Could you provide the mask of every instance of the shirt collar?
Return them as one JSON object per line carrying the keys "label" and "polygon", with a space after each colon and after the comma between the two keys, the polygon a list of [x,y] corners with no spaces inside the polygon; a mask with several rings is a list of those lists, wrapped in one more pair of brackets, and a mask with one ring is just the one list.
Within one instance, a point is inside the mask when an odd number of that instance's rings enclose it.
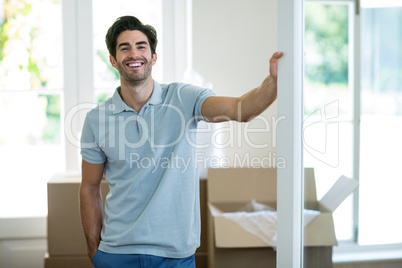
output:
{"label": "shirt collar", "polygon": [[153,92],[149,100],[149,104],[153,105],[157,105],[162,103],[162,89],[159,83],[154,80],[154,87]]}
{"label": "shirt collar", "polygon": [[120,95],[121,87],[119,86],[114,93],[112,98],[113,108],[113,114],[116,114],[121,112],[127,110],[128,107],[127,106],[122,99]]}
{"label": "shirt collar", "polygon": [[[126,104],[122,99],[120,95],[121,88],[119,85],[114,93],[112,98],[112,102],[114,106],[113,114],[115,114],[132,109],[126,105]],[[157,105],[162,103],[162,89],[159,83],[154,80],[154,86],[153,91],[150,98],[144,106],[151,105]]]}

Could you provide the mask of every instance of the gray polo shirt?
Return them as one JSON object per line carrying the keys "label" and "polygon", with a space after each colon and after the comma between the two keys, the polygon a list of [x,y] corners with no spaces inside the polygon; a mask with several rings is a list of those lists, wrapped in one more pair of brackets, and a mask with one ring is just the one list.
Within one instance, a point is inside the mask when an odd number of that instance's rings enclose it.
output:
{"label": "gray polo shirt", "polygon": [[108,253],[129,254],[147,254],[171,258],[182,258],[192,255],[200,244],[199,180],[195,159],[196,130],[198,121],[203,119],[200,108],[207,98],[214,95],[213,91],[186,84],[177,83],[161,85],[154,81],[154,88],[151,97],[138,113],[124,103],[119,94],[119,87],[112,97],[89,112],[86,117],[81,138],[81,153],[84,160],[94,164],[105,163],[105,177],[109,184],[110,190],[106,198],[105,215],[101,235],[100,250]]}

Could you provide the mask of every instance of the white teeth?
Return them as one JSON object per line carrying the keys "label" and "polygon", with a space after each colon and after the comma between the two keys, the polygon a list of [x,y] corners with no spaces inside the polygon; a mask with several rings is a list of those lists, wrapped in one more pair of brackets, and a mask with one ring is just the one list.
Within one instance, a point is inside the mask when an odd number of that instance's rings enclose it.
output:
{"label": "white teeth", "polygon": [[128,65],[131,67],[137,67],[141,66],[141,63],[133,63]]}

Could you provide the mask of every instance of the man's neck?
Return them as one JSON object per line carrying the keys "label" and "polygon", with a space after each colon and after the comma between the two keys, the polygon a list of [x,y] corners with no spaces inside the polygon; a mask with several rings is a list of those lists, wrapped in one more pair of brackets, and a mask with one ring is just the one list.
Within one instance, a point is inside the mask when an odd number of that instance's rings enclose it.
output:
{"label": "man's neck", "polygon": [[128,85],[122,81],[121,82],[121,90],[120,95],[123,100],[128,106],[132,108],[137,112],[139,113],[141,109],[151,96],[153,91],[154,85],[153,79],[150,76],[149,79],[147,79],[141,83],[135,84],[137,85],[131,85],[133,84]]}

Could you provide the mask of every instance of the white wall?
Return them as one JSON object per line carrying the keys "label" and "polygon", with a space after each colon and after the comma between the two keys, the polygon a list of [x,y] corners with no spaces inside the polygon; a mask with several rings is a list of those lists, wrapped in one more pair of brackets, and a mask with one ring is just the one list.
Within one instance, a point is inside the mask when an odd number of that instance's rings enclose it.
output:
{"label": "white wall", "polygon": [[[193,69],[202,75],[206,81],[212,83],[215,94],[223,96],[239,96],[258,86],[269,73],[269,60],[271,56],[277,49],[277,0],[253,0],[249,1],[239,0],[193,0]],[[269,161],[268,157],[274,158],[276,152],[275,135],[271,135],[277,114],[276,101],[263,115],[268,124],[262,120],[256,120],[246,124],[231,123],[224,126],[232,129],[225,132],[224,142],[234,141],[226,148],[226,156],[231,160],[229,166],[236,166],[236,153],[243,162],[246,154],[258,161],[263,160],[262,164],[266,165]],[[245,128],[264,128],[264,132],[246,135],[242,133]],[[253,144],[266,146],[268,148],[256,148]],[[249,146],[244,136],[249,136]],[[274,121],[271,116],[275,116]]]}

